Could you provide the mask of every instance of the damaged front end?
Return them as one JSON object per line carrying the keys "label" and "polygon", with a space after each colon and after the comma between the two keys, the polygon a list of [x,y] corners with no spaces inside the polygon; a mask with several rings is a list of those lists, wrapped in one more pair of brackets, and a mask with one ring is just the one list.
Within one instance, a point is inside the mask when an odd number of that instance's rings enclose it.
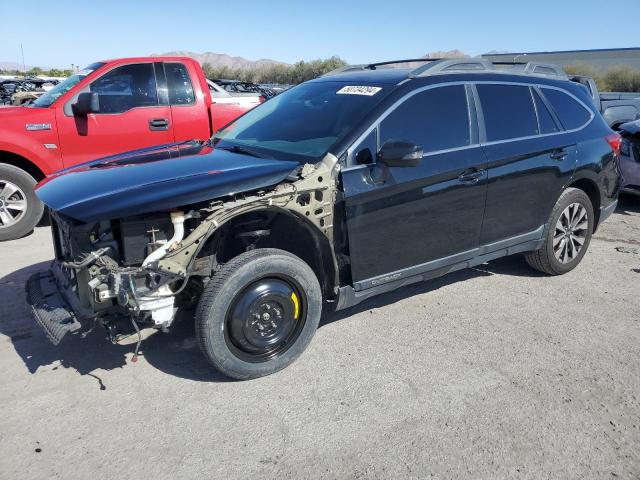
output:
{"label": "damaged front end", "polygon": [[[124,335],[137,333],[139,347],[140,329],[148,327],[166,331],[172,326],[178,310],[194,307],[205,285],[230,254],[222,254],[223,248],[244,251],[255,248],[270,235],[268,220],[274,213],[283,212],[310,226],[331,245],[333,235],[333,209],[336,193],[335,170],[337,159],[329,153],[319,164],[299,167],[294,175],[276,186],[187,205],[170,211],[139,214],[116,219],[85,222],[75,220],[60,212],[52,211],[51,218],[56,258],[48,272],[35,274],[28,282],[28,296],[36,319],[56,345],[68,334],[78,331],[83,320],[96,321],[107,329],[110,339],[115,342]],[[261,225],[255,226],[257,215],[243,222],[238,219],[252,212],[265,218]],[[332,272],[337,272],[335,256],[331,254]]]}

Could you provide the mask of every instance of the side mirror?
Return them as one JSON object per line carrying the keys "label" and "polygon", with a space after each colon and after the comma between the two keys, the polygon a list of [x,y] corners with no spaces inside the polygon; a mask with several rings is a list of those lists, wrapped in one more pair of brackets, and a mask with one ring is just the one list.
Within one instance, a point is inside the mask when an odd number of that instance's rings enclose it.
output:
{"label": "side mirror", "polygon": [[377,161],[382,164],[392,167],[402,167],[417,166],[421,161],[423,154],[423,147],[407,141],[390,139],[384,143],[377,155]]}
{"label": "side mirror", "polygon": [[99,113],[100,109],[99,101],[99,97],[97,93],[84,92],[79,94],[76,103],[71,105],[74,116],[85,116],[91,113]]}

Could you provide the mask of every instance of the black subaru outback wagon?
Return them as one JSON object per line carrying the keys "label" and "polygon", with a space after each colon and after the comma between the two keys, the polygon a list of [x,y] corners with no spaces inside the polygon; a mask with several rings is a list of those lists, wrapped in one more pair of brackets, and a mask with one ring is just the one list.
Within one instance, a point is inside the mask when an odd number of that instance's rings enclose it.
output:
{"label": "black subaru outback wagon", "polygon": [[620,180],[617,161],[618,136],[607,127],[583,86],[572,82],[556,67],[540,64],[496,65],[476,60],[424,61],[415,69],[391,68],[389,63],[347,67],[282,93],[233,122],[208,141],[174,144],[92,161],[49,177],[37,187],[36,194],[50,207],[56,259],[49,271],[34,275],[27,284],[34,315],[54,343],[82,328],[83,319],[94,319],[106,327],[112,342],[137,331],[137,356],[142,326],[169,331],[178,310],[195,308],[196,333],[203,353],[214,366],[231,377],[248,379],[272,373],[290,364],[308,345],[318,325],[324,304],[341,310],[374,295],[510,254],[524,253],[531,267],[553,276],[574,269],[586,253],[593,231],[615,209]]}

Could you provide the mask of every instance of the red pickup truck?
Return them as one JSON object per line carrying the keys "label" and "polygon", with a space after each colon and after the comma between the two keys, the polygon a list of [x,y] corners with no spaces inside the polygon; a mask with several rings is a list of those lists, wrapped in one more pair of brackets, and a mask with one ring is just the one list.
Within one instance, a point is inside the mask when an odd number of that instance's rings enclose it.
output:
{"label": "red pickup truck", "polygon": [[43,216],[43,206],[33,193],[34,185],[51,173],[86,161],[141,148],[195,139],[206,140],[221,127],[264,100],[260,97],[216,98],[212,98],[210,87],[199,64],[194,59],[179,57],[146,57],[119,59],[93,63],[44,94],[28,107],[0,107],[0,241],[18,238],[30,232]]}

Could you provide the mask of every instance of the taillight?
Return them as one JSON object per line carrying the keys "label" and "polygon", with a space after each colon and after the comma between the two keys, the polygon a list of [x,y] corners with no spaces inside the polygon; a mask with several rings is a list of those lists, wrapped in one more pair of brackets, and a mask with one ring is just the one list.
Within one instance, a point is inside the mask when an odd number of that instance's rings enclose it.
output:
{"label": "taillight", "polygon": [[610,146],[614,154],[618,156],[620,153],[621,136],[620,135],[616,133],[612,133],[612,134],[606,136],[605,138],[608,143]]}

